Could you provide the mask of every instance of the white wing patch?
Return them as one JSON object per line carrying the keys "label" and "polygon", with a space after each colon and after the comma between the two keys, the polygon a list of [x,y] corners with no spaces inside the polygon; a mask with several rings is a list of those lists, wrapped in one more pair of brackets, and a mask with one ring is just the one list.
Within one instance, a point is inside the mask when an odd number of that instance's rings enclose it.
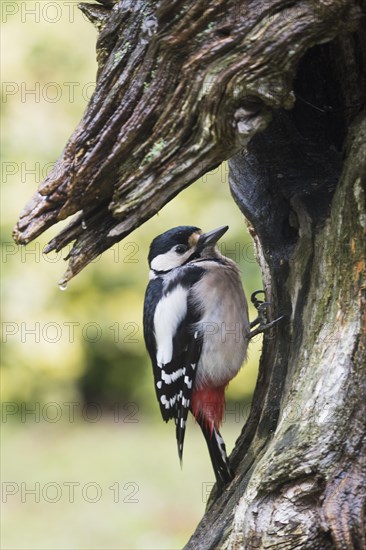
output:
{"label": "white wing patch", "polygon": [[190,390],[192,387],[192,380],[187,376],[184,377],[184,382]]}
{"label": "white wing patch", "polygon": [[156,308],[154,316],[154,323],[155,335],[157,346],[157,363],[159,367],[168,364],[172,360],[173,352],[173,338],[179,325],[186,315],[187,311],[187,290],[180,285],[173,290],[161,299]]}
{"label": "white wing patch", "polygon": [[185,368],[180,368],[175,371],[170,375],[167,373],[162,369],[161,373],[161,377],[163,381],[167,384],[170,384],[175,381],[181,376],[184,374]]}
{"label": "white wing patch", "polygon": [[165,394],[160,397],[161,404],[162,403],[166,409],[173,407],[177,399],[177,395],[174,396],[168,400]]}

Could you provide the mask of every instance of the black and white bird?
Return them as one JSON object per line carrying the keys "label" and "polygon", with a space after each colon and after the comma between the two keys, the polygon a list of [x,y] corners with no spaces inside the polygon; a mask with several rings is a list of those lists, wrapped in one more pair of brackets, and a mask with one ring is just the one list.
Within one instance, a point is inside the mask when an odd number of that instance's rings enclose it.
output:
{"label": "black and white bird", "polygon": [[250,327],[260,322],[249,323],[247,302],[241,282],[237,265],[219,252],[216,243],[227,230],[228,225],[206,233],[194,226],[180,226],[163,233],[152,241],[148,258],[150,269],[150,280],[146,291],[144,309],[144,335],[147,349],[150,355],[153,368],[155,388],[163,419],[175,421],[179,457],[181,461],[187,417],[190,410],[200,426],[207,443],[217,483],[221,490],[232,478],[224,442],[219,431],[224,414],[226,386],[238,372],[244,361],[250,336]]}

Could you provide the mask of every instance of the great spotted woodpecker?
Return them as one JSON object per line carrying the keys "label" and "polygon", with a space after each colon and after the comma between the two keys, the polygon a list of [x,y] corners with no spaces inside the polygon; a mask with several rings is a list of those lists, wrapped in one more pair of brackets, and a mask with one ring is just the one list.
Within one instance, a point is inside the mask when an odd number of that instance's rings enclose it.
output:
{"label": "great spotted woodpecker", "polygon": [[[224,442],[219,431],[224,412],[226,386],[238,372],[245,358],[249,337],[274,324],[262,325],[250,334],[250,328],[264,320],[260,317],[250,325],[248,317],[248,307],[236,263],[219,253],[216,243],[227,230],[228,225],[206,233],[194,226],[180,226],[163,233],[152,241],[148,258],[150,269],[150,280],[146,291],[144,307],[144,335],[147,349],[151,358],[156,392],[162,416],[165,421],[175,419],[179,459],[182,461],[183,446],[188,412],[192,413],[201,428],[207,444],[218,487],[222,489],[232,478]],[[258,308],[269,305],[254,299]]]}

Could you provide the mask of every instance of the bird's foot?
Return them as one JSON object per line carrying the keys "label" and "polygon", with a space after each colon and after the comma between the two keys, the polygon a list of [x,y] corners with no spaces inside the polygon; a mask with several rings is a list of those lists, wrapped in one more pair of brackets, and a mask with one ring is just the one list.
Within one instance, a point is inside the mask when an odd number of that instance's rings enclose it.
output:
{"label": "bird's foot", "polygon": [[266,331],[270,329],[285,317],[284,315],[277,318],[270,322],[268,321],[267,314],[267,310],[272,303],[257,299],[257,295],[261,294],[265,295],[265,292],[261,290],[254,292],[251,296],[251,301],[257,310],[258,314],[257,318],[253,320],[250,324],[250,328],[258,327],[248,333],[248,339],[250,339],[257,335]]}

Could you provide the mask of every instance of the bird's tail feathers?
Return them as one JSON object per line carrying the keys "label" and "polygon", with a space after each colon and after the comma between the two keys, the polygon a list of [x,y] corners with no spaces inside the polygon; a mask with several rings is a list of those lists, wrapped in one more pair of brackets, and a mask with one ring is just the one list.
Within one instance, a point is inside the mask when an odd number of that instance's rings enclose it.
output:
{"label": "bird's tail feathers", "polygon": [[208,427],[206,422],[199,418],[197,420],[200,425],[201,429],[206,440],[218,488],[221,491],[233,478],[226,452],[226,449],[224,441],[220,433],[216,427]]}
{"label": "bird's tail feathers", "polygon": [[178,449],[178,453],[181,466],[182,466],[183,451],[185,432],[188,413],[188,409],[181,407],[177,407],[177,413],[175,418],[176,430],[176,437]]}

